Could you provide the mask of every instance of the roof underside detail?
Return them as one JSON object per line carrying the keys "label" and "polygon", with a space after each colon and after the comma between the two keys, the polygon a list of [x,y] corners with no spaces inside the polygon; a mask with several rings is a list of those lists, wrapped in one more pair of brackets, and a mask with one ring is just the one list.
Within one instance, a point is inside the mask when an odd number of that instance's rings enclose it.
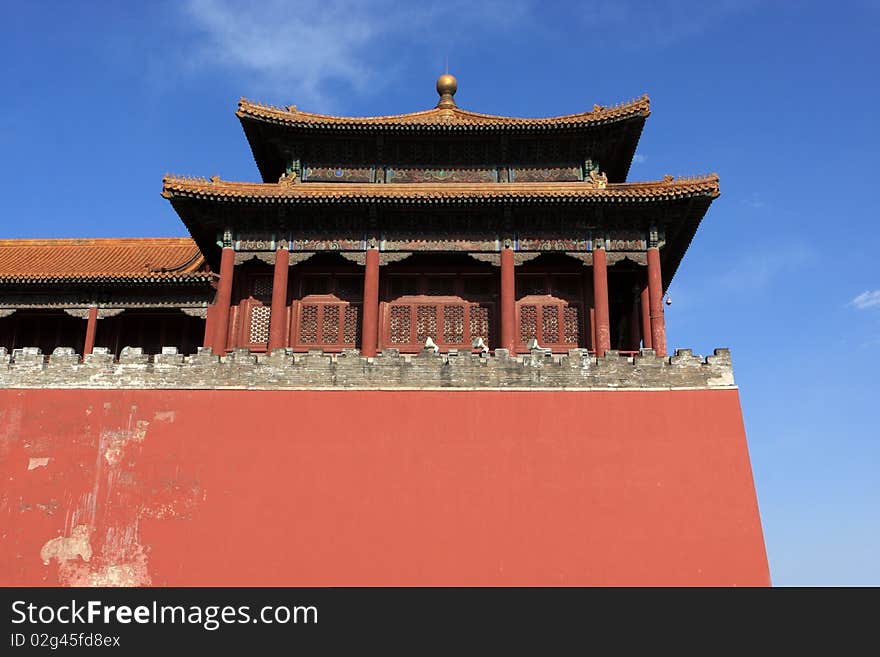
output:
{"label": "roof underside detail", "polygon": [[650,113],[650,100],[646,94],[639,98],[613,106],[595,106],[591,111],[554,117],[532,118],[501,116],[478,113],[457,108],[434,108],[418,112],[394,115],[363,117],[334,116],[300,111],[294,106],[283,108],[253,102],[244,98],[240,100],[237,112],[238,118],[247,118],[305,128],[319,128],[402,130],[423,128],[444,130],[467,129],[502,129],[531,130],[568,129],[600,125],[637,117],[646,118]]}
{"label": "roof underside detail", "polygon": [[255,183],[222,181],[216,178],[211,179],[168,176],[163,180],[163,196],[170,199],[184,197],[220,201],[300,202],[305,203],[335,202],[380,203],[509,202],[539,200],[572,202],[585,201],[603,201],[616,202],[665,200],[703,196],[714,198],[719,195],[719,182],[716,173],[705,176],[678,178],[668,177],[660,181],[610,184],[600,187],[581,182],[565,183],[503,183],[491,184],[469,183],[418,184],[332,183]]}
{"label": "roof underside detail", "polygon": [[101,282],[151,283],[196,283],[209,281],[211,276],[206,269],[205,259],[195,242],[189,238],[105,238],[101,239],[0,239],[0,284],[18,283]]}

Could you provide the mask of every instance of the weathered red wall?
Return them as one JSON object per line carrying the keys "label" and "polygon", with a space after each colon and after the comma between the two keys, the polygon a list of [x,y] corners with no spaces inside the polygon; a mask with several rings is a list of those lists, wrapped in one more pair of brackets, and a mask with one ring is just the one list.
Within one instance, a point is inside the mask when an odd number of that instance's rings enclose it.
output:
{"label": "weathered red wall", "polygon": [[0,390],[0,584],[317,585],[767,585],[769,575],[737,391],[714,390],[662,392],[575,392],[16,390]]}

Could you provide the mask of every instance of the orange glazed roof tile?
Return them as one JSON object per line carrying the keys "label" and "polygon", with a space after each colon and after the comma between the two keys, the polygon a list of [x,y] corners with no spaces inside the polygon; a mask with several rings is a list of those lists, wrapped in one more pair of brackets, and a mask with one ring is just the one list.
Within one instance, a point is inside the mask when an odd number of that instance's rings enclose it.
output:
{"label": "orange glazed roof tile", "polygon": [[366,128],[397,129],[419,128],[442,129],[502,129],[507,128],[540,130],[574,128],[598,125],[638,117],[647,117],[650,113],[650,100],[646,94],[637,99],[609,107],[596,105],[592,111],[555,117],[531,118],[500,116],[472,112],[455,107],[439,107],[412,113],[393,115],[365,117],[350,117],[327,115],[300,111],[294,106],[283,108],[260,104],[241,98],[236,115],[240,118],[248,118],[305,128],[323,128],[328,127],[358,129]]}
{"label": "orange glazed roof tile", "polygon": [[83,239],[0,239],[0,283],[30,283],[111,281],[128,282],[208,282],[212,276],[205,270],[205,260],[195,242],[189,238],[87,238]]}
{"label": "orange glazed roof tile", "polygon": [[364,183],[260,183],[230,182],[213,179],[166,176],[163,181],[163,196],[169,199],[183,197],[220,201],[242,200],[310,202],[398,202],[421,203],[470,201],[479,202],[544,200],[567,201],[605,200],[613,202],[667,200],[697,196],[717,197],[719,193],[719,180],[716,174],[674,179],[669,176],[660,181],[610,184],[601,187],[585,182],[527,183],[464,183],[414,184],[394,183],[386,184]]}

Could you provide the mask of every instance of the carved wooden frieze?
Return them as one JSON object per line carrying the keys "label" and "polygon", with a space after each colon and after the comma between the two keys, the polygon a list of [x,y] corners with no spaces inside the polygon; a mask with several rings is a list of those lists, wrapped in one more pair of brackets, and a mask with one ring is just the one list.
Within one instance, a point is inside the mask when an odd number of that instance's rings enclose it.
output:
{"label": "carved wooden frieze", "polygon": [[238,234],[234,245],[235,251],[267,251],[275,249],[275,243],[273,235],[267,232],[244,232]]}
{"label": "carved wooden frieze", "polygon": [[492,183],[497,181],[497,171],[493,168],[428,168],[406,167],[386,167],[385,172],[385,183],[441,183],[445,182],[456,183]]}
{"label": "carved wooden frieze", "polygon": [[270,265],[274,264],[275,258],[275,251],[236,251],[234,255],[234,264],[239,265],[252,260],[257,260]]}
{"label": "carved wooden frieze", "polygon": [[360,252],[341,252],[340,255],[347,260],[348,260],[364,267],[366,263],[366,252],[362,251]]}
{"label": "carved wooden frieze", "polygon": [[[379,252],[379,267],[384,266],[394,262],[399,262],[411,256],[412,252]],[[339,255],[350,261],[363,266],[366,264],[366,252],[344,252]]]}
{"label": "carved wooden frieze", "polygon": [[469,251],[493,251],[499,249],[499,243],[495,236],[472,236],[462,235],[457,238],[444,235],[391,233],[384,235],[381,241],[381,250],[386,251],[452,251],[456,252]]}
{"label": "carved wooden frieze", "polygon": [[358,251],[365,249],[365,243],[362,237],[317,236],[311,237],[302,237],[296,236],[291,241],[291,251]]}
{"label": "carved wooden frieze", "polygon": [[189,316],[203,319],[207,319],[207,307],[184,307],[180,308],[181,312]]}
{"label": "carved wooden frieze", "polygon": [[289,264],[294,265],[305,261],[312,257],[316,252],[312,252],[290,251],[289,254]]}
{"label": "carved wooden frieze", "polygon": [[523,167],[521,166],[511,167],[511,173],[510,182],[573,182],[582,180],[582,173],[580,164],[571,166],[543,167]]}
{"label": "carved wooden frieze", "polygon": [[391,263],[401,261],[412,256],[412,252],[380,252],[379,257],[379,265],[384,266]]}
{"label": "carved wooden frieze", "polygon": [[[96,302],[100,304],[99,314],[113,310],[121,311],[130,308],[167,308],[192,307],[206,305],[213,296],[213,291],[207,289],[196,291],[170,291],[159,294],[149,294],[139,295],[126,292],[106,294]],[[41,295],[25,295],[0,295],[0,312],[11,312],[26,309],[50,309],[64,310],[73,316],[87,318],[89,307],[97,301],[75,294]]]}
{"label": "carved wooden frieze", "polygon": [[558,235],[553,235],[519,234],[517,241],[517,246],[520,251],[590,251],[590,240],[585,237],[581,238],[571,237],[561,237]]}
{"label": "carved wooden frieze", "polygon": [[337,182],[360,183],[369,183],[375,181],[375,176],[373,167],[343,167],[321,166],[308,166],[303,169],[302,176],[302,182]]}
{"label": "carved wooden frieze", "polygon": [[104,319],[117,316],[126,310],[125,308],[98,308],[97,319]]}
{"label": "carved wooden frieze", "polygon": [[592,266],[593,262],[593,254],[590,252],[566,252],[566,255],[577,260],[581,261],[584,265],[588,266]]}
{"label": "carved wooden frieze", "polygon": [[482,262],[488,263],[499,268],[500,264],[500,253],[497,252],[493,253],[483,253],[469,252],[467,255],[476,260]]}
{"label": "carved wooden frieze", "polygon": [[632,230],[610,230],[607,235],[608,239],[607,248],[612,251],[645,251],[647,248],[646,234],[642,231]]}
{"label": "carved wooden frieze", "polygon": [[88,319],[90,311],[90,308],[65,308],[64,311],[67,314],[73,317],[80,319]]}
{"label": "carved wooden frieze", "polygon": [[514,255],[514,264],[517,266],[534,259],[538,257],[541,253],[515,252]]}
{"label": "carved wooden frieze", "polygon": [[15,312],[16,312],[16,309],[0,309],[0,319],[7,317],[11,315]]}
{"label": "carved wooden frieze", "polygon": [[645,252],[608,252],[606,258],[607,265],[611,265],[627,260],[639,265],[647,266],[647,256]]}

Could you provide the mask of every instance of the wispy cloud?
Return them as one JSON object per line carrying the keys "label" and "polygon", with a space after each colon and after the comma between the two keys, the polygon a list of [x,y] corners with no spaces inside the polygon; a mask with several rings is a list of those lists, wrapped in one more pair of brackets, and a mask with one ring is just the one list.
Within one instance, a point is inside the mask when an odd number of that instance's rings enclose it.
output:
{"label": "wispy cloud", "polygon": [[747,206],[752,209],[761,209],[766,207],[766,203],[763,198],[756,193],[752,193],[752,194],[745,198],[740,201]]}
{"label": "wispy cloud", "polygon": [[[400,38],[406,43],[421,44],[441,38],[435,27],[455,22],[457,35],[492,20],[493,29],[509,29],[528,13],[530,5],[526,0],[516,0],[503,4],[498,0],[470,5],[463,0],[406,4],[385,0],[358,1],[350,0],[269,0],[256,7],[251,3],[232,0],[186,0],[181,6],[186,20],[196,33],[191,45],[193,57],[199,62],[251,77],[252,83],[268,94],[288,97],[293,93],[298,101],[326,109],[333,106],[333,96],[376,88],[395,64],[386,46],[389,38]],[[447,36],[453,43],[457,36]]]}
{"label": "wispy cloud", "polygon": [[[595,38],[616,41],[620,36],[620,32],[624,32],[630,44],[634,47],[669,45],[703,33],[710,29],[723,26],[723,22],[732,15],[744,13],[759,4],[760,0],[718,0],[711,2],[696,0],[658,0],[648,3],[638,0],[595,0],[583,14],[585,23],[596,30]],[[637,26],[638,39],[631,39],[633,26]]]}
{"label": "wispy cloud", "polygon": [[733,263],[720,277],[720,284],[730,290],[736,292],[746,292],[760,290],[768,287],[779,277],[797,270],[812,262],[817,255],[808,245],[795,243],[784,247],[768,247],[764,250],[749,252]]}
{"label": "wispy cloud", "polygon": [[633,163],[636,164],[641,164],[647,161],[647,156],[641,153],[636,153],[633,158]]}
{"label": "wispy cloud", "polygon": [[866,291],[860,294],[853,299],[849,304],[860,310],[862,310],[874,307],[880,307],[880,290],[874,290],[870,291]]}

